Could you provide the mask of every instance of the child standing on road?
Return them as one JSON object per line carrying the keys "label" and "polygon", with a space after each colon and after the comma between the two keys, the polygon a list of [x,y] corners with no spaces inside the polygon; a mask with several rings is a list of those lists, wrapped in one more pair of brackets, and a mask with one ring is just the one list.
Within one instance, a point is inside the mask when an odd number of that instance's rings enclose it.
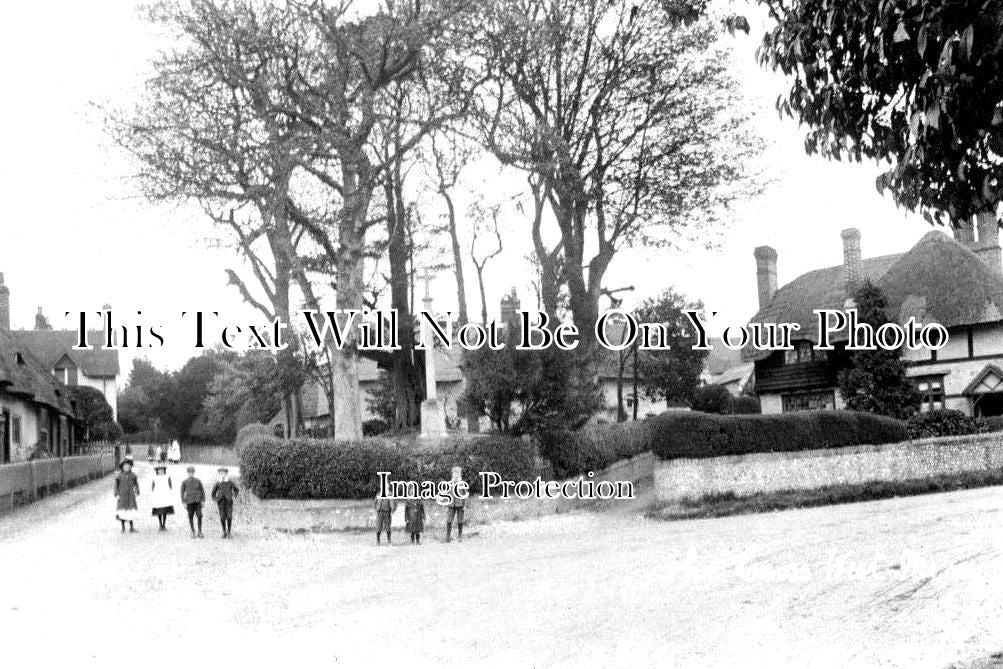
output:
{"label": "child standing on road", "polygon": [[152,514],[158,518],[160,531],[166,531],[166,517],[175,513],[174,508],[173,483],[167,472],[167,465],[158,464],[154,467],[155,475],[151,484]]}
{"label": "child standing on road", "polygon": [[212,499],[217,503],[223,532],[223,538],[230,538],[232,535],[232,521],[233,505],[234,499],[239,495],[239,489],[234,483],[228,480],[228,469],[222,466],[218,471],[219,477],[211,493]]}
{"label": "child standing on road", "polygon": [[[187,511],[192,537],[204,538],[202,527],[203,518],[202,507],[205,500],[204,486],[200,480],[195,477],[195,466],[187,466],[188,475],[181,485],[181,497]],[[197,516],[198,525],[197,534],[194,520]]]}
{"label": "child standing on road", "polygon": [[463,523],[464,517],[465,497],[460,495],[458,489],[461,483],[465,485],[462,479],[462,471],[460,467],[454,466],[451,471],[451,487],[450,500],[447,512],[447,526],[446,541],[450,543],[452,525],[455,519],[457,526],[457,537],[459,542],[463,542]]}
{"label": "child standing on road", "polygon": [[396,500],[390,496],[382,496],[379,491],[376,496],[374,505],[376,512],[376,532],[377,544],[380,545],[381,532],[386,532],[388,546],[391,543],[391,528],[392,514],[396,510],[397,504]]}
{"label": "child standing on road", "polygon": [[405,514],[406,530],[410,536],[411,543],[416,545],[420,544],[421,533],[424,531],[425,510],[423,501],[419,498],[411,498],[406,501],[405,508]]}
{"label": "child standing on road", "polygon": [[117,501],[116,508],[116,517],[121,523],[122,532],[126,532],[126,524],[128,521],[130,532],[136,532],[134,522],[138,517],[138,506],[137,499],[140,493],[138,479],[132,470],[133,460],[125,459],[120,465],[120,473],[115,477],[114,492]]}

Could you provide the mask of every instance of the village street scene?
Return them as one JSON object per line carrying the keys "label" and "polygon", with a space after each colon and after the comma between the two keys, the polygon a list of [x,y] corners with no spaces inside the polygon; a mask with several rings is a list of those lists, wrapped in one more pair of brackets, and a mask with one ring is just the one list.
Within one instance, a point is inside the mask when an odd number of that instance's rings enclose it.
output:
{"label": "village street scene", "polygon": [[87,5],[57,0],[57,7],[14,6],[0,70],[21,103],[0,106],[0,189],[8,205],[0,241],[0,657],[14,666],[226,663],[320,666],[884,667],[1003,668],[1003,75],[1003,2],[937,2],[509,0],[165,0]]}

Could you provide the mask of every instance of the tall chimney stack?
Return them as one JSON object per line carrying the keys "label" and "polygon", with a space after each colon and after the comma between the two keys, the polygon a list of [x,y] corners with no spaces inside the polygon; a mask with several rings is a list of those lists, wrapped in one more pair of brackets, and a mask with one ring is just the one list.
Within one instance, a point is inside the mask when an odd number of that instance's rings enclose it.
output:
{"label": "tall chimney stack", "polygon": [[777,253],[775,249],[769,246],[761,246],[754,249],[757,268],[758,300],[760,308],[767,306],[772,300],[777,290]]}
{"label": "tall chimney stack", "polygon": [[978,234],[978,240],[974,250],[981,260],[996,273],[1003,273],[1003,259],[999,239],[999,223],[994,211],[980,212],[976,217]]}
{"label": "tall chimney stack", "polygon": [[10,330],[10,306],[9,289],[4,283],[4,275],[0,271],[0,329]]}
{"label": "tall chimney stack", "polygon": [[848,228],[841,232],[843,244],[844,265],[847,294],[852,294],[860,284],[862,279],[862,257],[860,240],[861,236],[859,230],[855,228]]}

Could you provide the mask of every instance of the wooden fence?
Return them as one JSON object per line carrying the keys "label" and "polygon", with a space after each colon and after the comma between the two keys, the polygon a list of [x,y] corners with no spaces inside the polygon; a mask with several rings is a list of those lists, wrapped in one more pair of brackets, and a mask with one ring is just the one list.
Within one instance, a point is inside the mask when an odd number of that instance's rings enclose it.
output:
{"label": "wooden fence", "polygon": [[114,449],[104,449],[94,454],[34,460],[20,463],[0,465],[0,510],[12,510],[15,506],[32,502],[44,496],[71,486],[90,481],[104,476],[117,468],[117,459]]}

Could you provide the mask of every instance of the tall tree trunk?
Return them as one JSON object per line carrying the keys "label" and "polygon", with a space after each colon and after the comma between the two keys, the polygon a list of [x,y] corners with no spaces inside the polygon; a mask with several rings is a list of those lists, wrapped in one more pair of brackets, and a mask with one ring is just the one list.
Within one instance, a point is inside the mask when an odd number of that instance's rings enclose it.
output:
{"label": "tall tree trunk", "polygon": [[392,362],[388,380],[395,400],[395,424],[391,426],[398,430],[408,429],[418,424],[420,415],[419,406],[422,384],[414,362],[413,317],[410,308],[410,283],[408,271],[409,250],[405,219],[407,215],[403,202],[399,163],[386,181],[384,186],[387,205],[388,253],[390,273],[391,306],[398,314],[397,333],[401,349],[392,352]]}

